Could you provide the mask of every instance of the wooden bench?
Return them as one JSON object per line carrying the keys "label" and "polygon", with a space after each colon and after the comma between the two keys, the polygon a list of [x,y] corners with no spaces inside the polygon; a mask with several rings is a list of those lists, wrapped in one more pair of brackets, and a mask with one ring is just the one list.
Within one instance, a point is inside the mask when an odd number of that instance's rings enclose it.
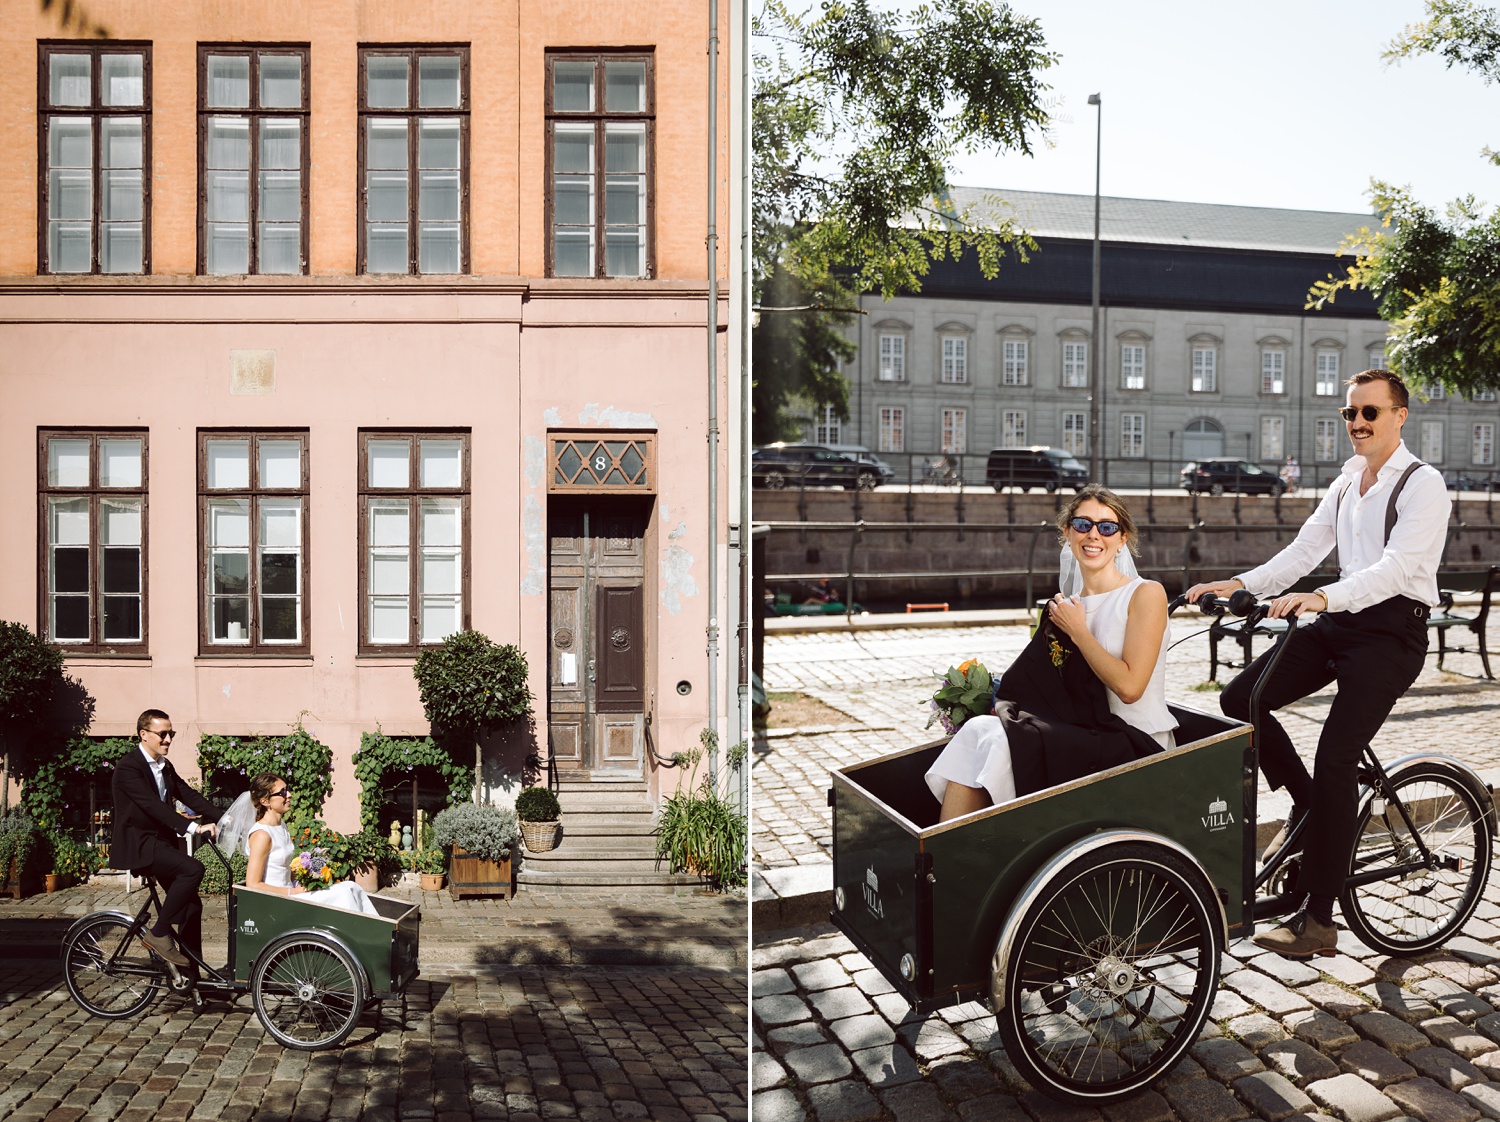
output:
{"label": "wooden bench", "polygon": [[[1486,678],[1493,679],[1488,657],[1486,634],[1487,620],[1500,566],[1491,566],[1484,569],[1458,570],[1439,570],[1438,577],[1440,602],[1429,615],[1426,627],[1437,633],[1438,668],[1442,669],[1445,656],[1450,653],[1478,653]],[[1253,640],[1256,635],[1276,637],[1286,630],[1286,623],[1280,620],[1263,620],[1253,628],[1246,629],[1244,619],[1232,616],[1214,618],[1209,630],[1210,681],[1217,681],[1217,668],[1243,669],[1253,661]],[[1312,592],[1336,579],[1334,574],[1316,574],[1296,582],[1287,592]],[[1232,640],[1240,645],[1241,657],[1237,663],[1219,656],[1218,644],[1222,640]],[[1449,632],[1456,628],[1466,629],[1474,635],[1473,645],[1449,646]],[[1455,607],[1456,594],[1481,592],[1480,603],[1471,611],[1468,605],[1462,611]]]}

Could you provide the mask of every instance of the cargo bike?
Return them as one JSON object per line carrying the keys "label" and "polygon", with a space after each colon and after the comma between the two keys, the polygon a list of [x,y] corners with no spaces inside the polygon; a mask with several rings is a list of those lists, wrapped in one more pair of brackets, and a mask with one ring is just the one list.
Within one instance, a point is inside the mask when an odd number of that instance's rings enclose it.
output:
{"label": "cargo bike", "polygon": [[[1295,885],[1302,827],[1257,871],[1257,758],[1252,726],[1183,706],[1171,707],[1179,723],[1175,749],[1050,788],[941,825],[924,776],[947,739],[837,770],[832,775],[834,906],[831,918],[919,1015],[974,1000],[994,1012],[1008,1057],[1031,1086],[1062,1101],[1100,1105],[1132,1096],[1176,1065],[1199,1036],[1215,999],[1221,950],[1252,933],[1256,921],[1289,914],[1301,903]],[[1428,951],[1458,932],[1477,907],[1490,871],[1496,816],[1490,788],[1467,765],[1442,755],[1414,753],[1384,766],[1367,747],[1359,772],[1358,832],[1340,905],[1346,925],[1361,942],[1390,955]],[[1237,602],[1250,627],[1269,607]],[[1297,624],[1292,619],[1278,637],[1278,656]],[[1227,603],[1205,598],[1208,613],[1223,613]],[[1250,712],[1260,713],[1257,683]]]}
{"label": "cargo bike", "polygon": [[[100,911],[82,917],[70,927],[62,943],[63,974],[70,995],[86,1012],[106,1019],[127,1019],[145,1010],[163,989],[189,995],[200,1008],[205,996],[231,1000],[247,992],[267,1033],[288,1048],[312,1050],[334,1047],[347,1039],[366,1010],[384,1000],[402,996],[418,972],[420,907],[399,899],[370,894],[377,916],[317,903],[316,892],[290,897],[233,883],[227,903],[228,963],[217,970],[187,948],[181,948],[197,967],[197,977],[165,961],[138,938],[161,903],[154,880],[147,878],[148,899],[134,916],[122,911]],[[229,868],[216,844],[208,843],[213,852]]]}

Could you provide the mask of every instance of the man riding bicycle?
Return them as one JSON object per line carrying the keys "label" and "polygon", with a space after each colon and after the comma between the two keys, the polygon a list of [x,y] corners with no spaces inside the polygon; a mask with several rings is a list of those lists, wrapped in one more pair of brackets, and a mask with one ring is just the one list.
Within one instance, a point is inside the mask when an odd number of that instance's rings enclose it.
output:
{"label": "man riding bicycle", "polygon": [[[1355,452],[1293,542],[1264,564],[1227,580],[1194,585],[1186,594],[1193,603],[1206,593],[1224,597],[1242,587],[1259,597],[1275,595],[1312,571],[1335,548],[1340,577],[1317,591],[1279,596],[1270,607],[1270,618],[1298,615],[1309,608],[1322,612],[1312,624],[1298,629],[1264,688],[1257,728],[1260,765],[1272,789],[1286,787],[1294,804],[1267,857],[1281,848],[1290,829],[1306,815],[1307,827],[1298,891],[1307,894],[1303,908],[1283,925],[1253,938],[1257,945],[1294,958],[1333,953],[1338,939],[1331,909],[1347,874],[1356,830],[1358,761],[1362,752],[1421,669],[1427,648],[1426,619],[1438,599],[1436,577],[1452,506],[1440,471],[1415,459],[1400,434],[1409,411],[1409,393],[1400,378],[1388,370],[1367,370],[1348,379],[1347,406],[1340,410]],[[1335,681],[1339,687],[1320,735],[1311,776],[1273,712]],[[1268,651],[1238,675],[1221,696],[1221,708],[1231,717],[1249,722],[1251,690],[1273,651]]]}

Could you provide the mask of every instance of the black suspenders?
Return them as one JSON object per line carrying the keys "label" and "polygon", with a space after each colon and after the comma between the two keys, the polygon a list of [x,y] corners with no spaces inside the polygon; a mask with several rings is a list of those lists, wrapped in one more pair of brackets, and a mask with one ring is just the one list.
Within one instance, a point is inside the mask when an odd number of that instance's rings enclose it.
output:
{"label": "black suspenders", "polygon": [[[1383,545],[1388,543],[1398,518],[1397,501],[1408,480],[1415,471],[1426,465],[1420,461],[1414,461],[1402,474],[1393,488],[1388,501],[1385,520]],[[1341,566],[1337,541],[1339,525],[1339,512],[1344,494],[1357,483],[1357,477],[1352,477],[1335,499],[1335,540],[1334,553],[1335,565],[1341,576]]]}

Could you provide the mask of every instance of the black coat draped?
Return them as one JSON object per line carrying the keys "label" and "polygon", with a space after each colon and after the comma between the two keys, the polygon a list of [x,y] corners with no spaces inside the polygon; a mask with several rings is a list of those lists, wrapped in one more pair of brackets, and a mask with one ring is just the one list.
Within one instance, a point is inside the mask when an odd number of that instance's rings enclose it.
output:
{"label": "black coat draped", "polygon": [[1107,689],[1066,634],[1045,621],[1027,646],[1002,675],[995,692],[995,712],[1005,727],[1018,797],[1163,751],[1161,744],[1149,734],[1128,724],[1108,708]]}

